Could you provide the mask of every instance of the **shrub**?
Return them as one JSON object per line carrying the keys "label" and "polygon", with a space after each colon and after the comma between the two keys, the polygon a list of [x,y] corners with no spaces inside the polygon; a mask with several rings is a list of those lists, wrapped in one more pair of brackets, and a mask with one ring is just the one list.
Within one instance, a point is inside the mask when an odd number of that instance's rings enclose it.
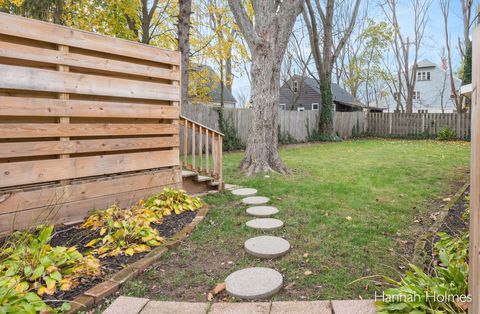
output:
{"label": "shrub", "polygon": [[66,291],[70,290],[81,284],[83,279],[99,276],[101,274],[99,261],[92,256],[84,256],[74,247],[65,247],[59,246],[53,247],[49,245],[53,229],[53,226],[39,226],[36,232],[32,233],[26,231],[13,234],[7,245],[0,253],[0,276],[11,278],[18,282],[16,290],[21,293],[25,293],[29,291],[36,291],[38,295],[46,294],[51,295],[59,290]]}
{"label": "shrub", "polygon": [[278,131],[278,142],[283,145],[292,144],[297,144],[298,142],[290,133],[286,131],[284,132],[281,131],[279,126]]}
{"label": "shrub", "polygon": [[438,131],[437,136],[437,140],[445,141],[456,140],[457,138],[456,132],[450,128],[446,127]]}

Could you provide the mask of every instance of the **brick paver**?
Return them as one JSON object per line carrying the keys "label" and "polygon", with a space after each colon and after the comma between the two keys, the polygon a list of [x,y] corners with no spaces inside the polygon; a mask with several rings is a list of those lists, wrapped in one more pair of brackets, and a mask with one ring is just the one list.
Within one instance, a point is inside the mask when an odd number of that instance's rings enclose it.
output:
{"label": "brick paver", "polygon": [[270,308],[271,304],[269,302],[265,302],[251,303],[245,302],[243,303],[214,303],[211,308],[211,310],[207,313],[214,314],[270,314]]}
{"label": "brick paver", "polygon": [[102,313],[107,314],[176,314],[182,313],[195,314],[275,314],[374,314],[376,312],[373,300],[351,300],[329,301],[296,301],[274,302],[250,302],[228,303],[205,303],[183,302],[169,302],[151,301],[141,298],[126,297],[120,296]]}
{"label": "brick paver", "polygon": [[149,299],[132,297],[121,296],[115,300],[102,314],[131,314],[135,313],[136,314],[140,312],[143,308],[149,301]]}

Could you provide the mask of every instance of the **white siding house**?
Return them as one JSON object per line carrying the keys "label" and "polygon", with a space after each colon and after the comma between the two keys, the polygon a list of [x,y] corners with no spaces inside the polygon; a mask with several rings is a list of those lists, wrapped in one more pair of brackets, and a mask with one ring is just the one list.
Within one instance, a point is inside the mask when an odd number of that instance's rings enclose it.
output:
{"label": "white siding house", "polygon": [[[443,112],[448,113],[455,112],[455,104],[452,98],[450,75],[441,67],[428,60],[423,60],[418,63],[417,74],[413,104],[413,112],[441,113],[443,107]],[[394,97],[398,97],[388,92],[380,99],[378,104],[371,104],[371,106],[377,106],[389,108],[389,112],[393,112],[396,108],[396,101]],[[455,77],[454,77],[456,89],[458,92],[460,90],[461,80]],[[402,98],[402,103],[405,109],[405,102]]]}

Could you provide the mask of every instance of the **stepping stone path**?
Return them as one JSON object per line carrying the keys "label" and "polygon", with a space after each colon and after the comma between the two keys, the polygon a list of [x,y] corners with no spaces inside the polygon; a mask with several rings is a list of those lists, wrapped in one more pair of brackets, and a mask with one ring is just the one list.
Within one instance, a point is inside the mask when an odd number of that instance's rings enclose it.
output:
{"label": "stepping stone path", "polygon": [[283,255],[287,253],[290,249],[290,245],[288,241],[282,238],[273,236],[260,236],[249,239],[244,243],[244,247],[247,252],[252,255],[256,257],[265,258],[269,259],[278,257]]}
{"label": "stepping stone path", "polygon": [[244,299],[257,299],[266,298],[273,295],[280,290],[283,285],[283,276],[275,270],[269,268],[257,267],[249,268],[236,271],[228,276],[225,281],[225,288],[228,293],[233,296]]}
{"label": "stepping stone path", "polygon": [[238,196],[251,196],[256,194],[257,192],[257,190],[252,188],[239,188],[241,189],[236,189],[232,191],[232,194]]}
{"label": "stepping stone path", "polygon": [[[267,298],[278,292],[283,287],[283,276],[275,270],[270,268],[255,267],[239,270],[229,275],[225,281],[225,290],[232,296],[244,299],[258,299]],[[244,246],[245,250],[250,254],[256,257],[265,258],[272,258],[279,257],[287,253],[290,249],[290,243],[283,238],[271,236],[258,236],[245,241]],[[253,219],[247,222],[246,225],[251,228],[264,231],[269,231],[281,228],[285,224],[280,220],[267,217],[278,213],[278,208],[271,206],[253,206],[246,210],[247,214],[257,217],[265,217]],[[249,196],[242,199],[242,203],[248,205],[260,205],[268,203],[271,199],[261,196],[250,196],[256,194],[257,190],[250,188],[239,188],[232,190],[232,194],[238,196]]]}
{"label": "stepping stone path", "polygon": [[268,203],[270,200],[269,198],[261,196],[250,196],[252,197],[247,197],[243,199],[242,198],[242,203],[248,205],[259,205]]}
{"label": "stepping stone path", "polygon": [[270,231],[282,228],[284,224],[282,220],[271,218],[257,218],[251,220],[246,223],[246,227],[247,226],[251,228],[266,231]]}
{"label": "stepping stone path", "polygon": [[270,206],[256,206],[248,208],[247,207],[246,213],[247,211],[247,214],[257,217],[270,217],[270,216],[278,213],[278,209],[276,207]]}

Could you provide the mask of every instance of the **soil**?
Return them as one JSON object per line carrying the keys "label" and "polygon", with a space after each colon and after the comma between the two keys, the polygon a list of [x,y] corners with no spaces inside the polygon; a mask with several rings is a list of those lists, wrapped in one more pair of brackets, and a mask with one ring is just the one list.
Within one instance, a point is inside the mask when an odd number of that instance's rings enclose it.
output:
{"label": "soil", "polygon": [[[129,256],[106,257],[101,259],[101,267],[104,275],[100,278],[89,278],[76,288],[72,290],[64,292],[61,291],[52,296],[43,296],[43,300],[49,300],[48,304],[55,306],[60,306],[64,301],[73,299],[84,292],[125,267],[125,266],[139,260],[149,252],[145,252]],[[98,234],[89,230],[82,229],[80,224],[76,225],[59,227],[55,229],[50,242],[51,246],[76,246],[81,253],[85,253],[87,250],[84,246],[90,241],[98,236]],[[178,215],[174,214],[164,217],[161,224],[151,226],[159,231],[160,235],[164,238],[168,238],[173,236],[194,219],[196,212],[186,212]]]}
{"label": "soil", "polygon": [[[457,203],[450,208],[446,217],[437,232],[443,232],[453,237],[458,237],[468,231],[469,225],[468,219],[464,219],[463,216],[466,210],[468,210],[468,202],[469,190],[467,190],[459,199]],[[438,235],[434,235],[427,241],[425,246],[426,260],[425,269],[427,272],[431,270],[431,266],[436,262],[436,257],[433,252],[433,248],[435,244],[439,239]]]}

